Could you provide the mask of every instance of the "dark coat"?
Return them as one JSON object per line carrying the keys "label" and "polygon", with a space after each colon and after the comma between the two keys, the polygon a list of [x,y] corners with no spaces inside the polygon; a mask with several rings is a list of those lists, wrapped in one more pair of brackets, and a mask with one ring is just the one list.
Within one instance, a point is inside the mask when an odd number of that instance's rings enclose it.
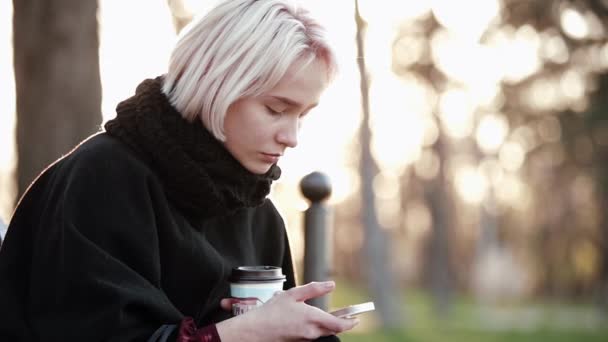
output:
{"label": "dark coat", "polygon": [[[40,175],[21,200],[10,224],[0,255],[0,341],[144,341],[162,324],[178,324],[184,316],[193,316],[199,326],[226,319],[230,314],[220,310],[219,299],[229,297],[228,276],[231,268],[240,265],[281,265],[287,277],[286,288],[295,286],[291,255],[283,221],[272,203],[262,194],[258,204],[232,205],[230,210],[207,212],[200,216],[178,203],[167,190],[171,181],[180,178],[180,174],[164,174],[155,160],[163,156],[152,156],[143,149],[104,132],[91,137]],[[197,206],[213,207],[221,198],[211,194],[197,202]],[[212,177],[209,182],[222,182]]]}

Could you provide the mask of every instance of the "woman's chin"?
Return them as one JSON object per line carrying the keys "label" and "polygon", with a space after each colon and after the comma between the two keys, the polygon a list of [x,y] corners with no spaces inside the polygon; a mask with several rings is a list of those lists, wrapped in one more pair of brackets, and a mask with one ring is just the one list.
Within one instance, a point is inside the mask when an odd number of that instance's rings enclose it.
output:
{"label": "woman's chin", "polygon": [[273,164],[261,163],[260,164],[254,165],[245,166],[246,169],[250,172],[259,175],[263,175],[267,173],[271,168]]}

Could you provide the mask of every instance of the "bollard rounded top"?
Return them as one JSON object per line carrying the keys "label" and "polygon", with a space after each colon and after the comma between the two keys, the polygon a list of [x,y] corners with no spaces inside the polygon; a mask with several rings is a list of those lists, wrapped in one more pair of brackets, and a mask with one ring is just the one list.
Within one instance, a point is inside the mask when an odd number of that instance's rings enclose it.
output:
{"label": "bollard rounded top", "polygon": [[303,194],[309,201],[314,202],[319,202],[324,200],[328,198],[331,193],[331,184],[330,180],[328,176],[320,172],[315,171],[307,175],[301,180],[300,184],[300,188]]}

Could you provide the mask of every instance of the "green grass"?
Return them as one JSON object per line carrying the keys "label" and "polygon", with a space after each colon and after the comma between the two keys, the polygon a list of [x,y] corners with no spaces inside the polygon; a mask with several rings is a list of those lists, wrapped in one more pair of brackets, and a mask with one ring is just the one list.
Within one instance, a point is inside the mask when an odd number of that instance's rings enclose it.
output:
{"label": "green grass", "polygon": [[[601,320],[592,305],[577,303],[562,304],[553,302],[535,303],[511,303],[484,309],[469,298],[455,298],[450,314],[442,319],[437,318],[432,307],[432,302],[426,293],[418,291],[409,291],[404,299],[395,299],[401,302],[404,315],[403,327],[394,331],[383,331],[379,328],[377,314],[368,312],[360,317],[361,323],[351,332],[340,335],[343,342],[392,342],[396,341],[415,342],[490,342],[575,341],[604,342],[608,341],[608,322]],[[370,298],[365,292],[343,281],[337,280],[337,288],[331,298],[330,309],[370,300]]]}
{"label": "green grass", "polygon": [[482,342],[542,342],[546,341],[567,342],[577,342],[581,341],[590,342],[604,342],[608,340],[608,332],[597,332],[569,331],[565,332],[543,331],[521,332],[490,332],[478,331],[444,330],[440,329],[438,330],[424,330],[412,331],[408,333],[404,332],[382,333],[378,332],[374,333],[349,333],[341,336],[341,340],[345,342],[394,342],[398,341],[413,342]]}

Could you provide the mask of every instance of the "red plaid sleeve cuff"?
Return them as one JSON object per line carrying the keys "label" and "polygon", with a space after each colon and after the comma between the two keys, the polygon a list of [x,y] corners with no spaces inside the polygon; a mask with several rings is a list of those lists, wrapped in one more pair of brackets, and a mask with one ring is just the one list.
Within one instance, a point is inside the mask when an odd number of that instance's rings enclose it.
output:
{"label": "red plaid sleeve cuff", "polygon": [[180,325],[178,333],[177,342],[222,342],[217,331],[215,324],[212,324],[201,328],[197,328],[196,325],[191,317],[187,317],[182,320]]}

